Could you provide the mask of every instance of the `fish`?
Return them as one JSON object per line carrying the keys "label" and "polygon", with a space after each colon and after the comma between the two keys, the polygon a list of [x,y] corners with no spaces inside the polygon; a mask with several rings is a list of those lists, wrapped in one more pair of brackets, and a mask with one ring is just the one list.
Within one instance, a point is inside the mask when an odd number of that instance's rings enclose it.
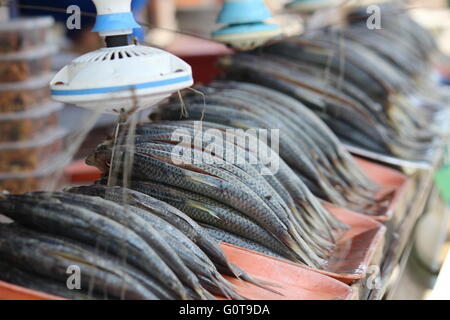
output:
{"label": "fish", "polygon": [[233,209],[216,201],[195,193],[167,186],[160,183],[146,182],[141,183],[137,182],[132,182],[131,187],[136,190],[141,190],[145,193],[174,205],[183,212],[189,215],[196,221],[219,227],[230,232],[234,232],[243,237],[247,237],[251,240],[263,244],[282,255],[284,254],[292,256],[292,253],[275,238],[262,228],[251,220],[247,219],[244,215]]}
{"label": "fish", "polygon": [[[231,206],[249,216],[250,218],[257,219],[259,223],[276,236],[285,244],[302,255],[302,259],[307,260],[311,264],[324,262],[311,251],[307,254],[301,252],[305,249],[310,250],[305,242],[301,248],[291,236],[286,226],[280,221],[279,217],[275,214],[262,202],[253,196],[253,194],[237,188],[233,185],[225,180],[219,179],[212,176],[182,168],[149,156],[136,153],[135,158],[134,165],[139,166],[144,165],[144,168],[137,169],[133,175],[145,180],[151,180],[163,182],[189,190],[194,190],[201,194],[206,195]],[[155,170],[158,166],[163,170]],[[166,168],[170,168],[170,171],[165,171]],[[184,177],[192,177],[188,180]],[[152,167],[145,168],[148,165]],[[315,259],[314,263],[311,259]],[[297,238],[297,241],[302,239]]]}
{"label": "fish", "polygon": [[[236,152],[238,166],[241,166],[242,170],[246,171],[254,177],[258,175],[265,170],[264,166],[257,162],[253,162],[245,163],[246,159],[246,155],[253,159],[253,155],[248,153],[241,149],[242,146],[234,145],[229,146],[230,142],[226,141],[224,142],[231,151],[234,147],[238,148],[234,150]],[[297,209],[292,198],[289,193],[275,176],[269,175],[265,175],[264,178],[273,188],[277,190],[281,198],[286,201],[290,210],[296,211]],[[170,140],[171,133],[164,134],[160,134],[156,133],[156,136],[149,133],[153,130],[145,129],[146,139],[145,141],[149,141],[151,137],[157,140],[161,139],[165,141]],[[204,127],[211,124],[203,122]],[[142,142],[144,139],[140,137],[138,139]],[[189,124],[186,123],[182,123],[181,126]],[[261,183],[259,179],[257,183]],[[317,237],[313,233],[313,237]],[[201,145],[197,147],[202,148]],[[220,144],[218,147],[221,148]]]}
{"label": "fish", "polygon": [[79,267],[82,275],[80,279],[82,287],[92,289],[99,294],[106,294],[117,299],[123,298],[128,299],[158,300],[156,296],[142,285],[135,279],[116,267],[115,263],[110,260],[104,259],[65,241],[59,241],[55,239],[48,240],[43,237],[33,237],[31,232],[25,233],[16,227],[6,226],[1,226],[0,231],[1,235],[0,240],[0,255],[3,260],[17,267],[44,277],[50,276],[56,281],[60,281],[65,284],[68,278],[67,271],[69,267],[75,265]]}
{"label": "fish", "polygon": [[[71,188],[69,192],[103,196],[114,201],[123,201],[123,194],[128,196],[127,202],[135,206],[140,210],[134,211],[139,213],[141,217],[153,222],[156,227],[164,234],[169,237],[165,240],[178,241],[183,241],[181,245],[172,246],[180,254],[186,255],[188,251],[193,253],[203,262],[209,265],[211,273],[208,273],[211,278],[219,279],[222,286],[229,286],[217,272],[217,267],[220,266],[221,271],[229,275],[246,281],[267,290],[274,291],[268,287],[274,286],[274,284],[253,277],[247,274],[235,265],[229,262],[224,253],[215,240],[208,235],[199,225],[185,214],[164,202],[137,191],[120,187],[110,187],[102,185],[94,185],[90,186]],[[193,255],[191,254],[186,257],[191,259],[191,267],[195,261],[192,261]],[[182,247],[185,247],[190,250],[183,250]],[[229,291],[229,289],[224,289],[224,291]],[[167,223],[160,223],[163,221]]]}
{"label": "fish", "polygon": [[[301,120],[288,126],[289,119],[296,119],[296,114],[285,114],[279,116],[278,125],[284,129],[281,133],[285,134],[292,130],[292,140],[281,141],[281,155],[284,159],[288,159],[290,165],[299,172],[305,168],[305,162],[300,159],[307,159],[312,166],[314,162],[316,167],[307,172],[317,172],[302,176],[305,180],[315,182],[321,195],[325,195],[325,199],[339,205],[346,205],[351,209],[366,209],[372,207],[375,214],[383,210],[377,202],[376,196],[377,189],[374,182],[370,181],[353,161],[349,161],[350,155],[342,156],[343,151],[338,149],[339,155],[335,152],[328,152],[324,153],[320,150],[332,149],[324,147],[329,144],[322,141],[323,145],[316,143],[320,138],[314,140],[309,138],[314,136],[314,130],[306,127],[299,131],[294,128],[301,126]],[[213,94],[208,95],[207,102],[213,95],[213,103],[220,103],[221,107],[208,105],[208,109],[205,113],[199,104],[189,104],[191,118],[194,113],[194,119],[198,119],[202,113],[210,121],[209,114],[217,112],[217,119],[226,119],[225,123],[229,121],[231,108],[247,109],[246,111],[260,114],[254,115],[261,119],[267,117],[274,118],[269,111],[277,109],[276,104],[263,100],[261,96],[235,89],[222,90],[220,96],[207,86],[205,91],[210,90]],[[177,113],[178,106],[164,105],[161,108],[162,119],[174,119],[173,115]],[[283,150],[291,150],[293,144],[302,145],[302,141],[308,141],[306,145],[294,152],[296,156],[286,154]],[[252,125],[256,128],[267,128],[271,125],[259,122]],[[246,115],[242,114],[235,118],[245,119]],[[184,101],[188,103],[193,101],[188,98]],[[224,124],[222,120],[213,119]],[[308,150],[310,154],[303,152],[303,150]],[[338,187],[341,192],[336,194]],[[281,106],[278,110],[283,113]],[[293,143],[294,137],[298,139]],[[223,88],[227,83],[222,83]],[[234,83],[234,87],[239,86]],[[351,165],[352,170],[348,169]],[[327,184],[323,183],[328,180]]]}
{"label": "fish", "polygon": [[[269,193],[265,195],[254,193],[255,197],[260,196],[260,199],[265,202],[268,207],[270,207],[283,224],[287,226],[290,234],[300,242],[306,241],[306,243],[310,243],[314,246],[314,243],[303,235],[305,240],[301,239],[294,229],[293,220],[289,219],[288,215],[289,211],[283,211],[282,205],[276,202],[276,193]],[[250,193],[257,188],[250,188],[246,186],[244,182],[234,177],[229,173],[219,169],[220,168],[207,165],[198,164],[193,166],[198,170],[203,170],[209,174],[217,177],[224,180],[232,182],[234,184],[242,190],[246,190]],[[140,147],[136,147],[136,152],[152,152],[147,149],[140,149]],[[303,229],[299,223],[296,227],[300,230],[297,232],[302,233]],[[152,151],[155,156],[159,155],[154,153],[158,151]],[[164,154],[158,154],[161,156],[164,156]],[[245,181],[249,181],[247,178]]]}
{"label": "fish", "polygon": [[47,278],[28,272],[22,270],[13,265],[1,261],[0,264],[0,280],[6,282],[37,291],[72,300],[93,300],[97,299],[101,300],[101,298],[90,295],[85,292],[79,292],[67,289],[66,285],[52,279]]}
{"label": "fish", "polygon": [[[318,113],[326,111],[332,118],[347,122],[356,130],[367,136],[367,140],[374,141],[383,148],[389,150],[389,154],[399,155],[406,159],[413,160],[424,159],[424,155],[428,155],[429,144],[419,142],[422,137],[429,140],[430,134],[420,128],[416,128],[417,124],[413,124],[415,118],[404,112],[399,119],[408,125],[407,129],[393,123],[391,119],[388,127],[385,122],[379,123],[380,118],[376,117],[355,100],[351,101],[347,95],[343,101],[341,93],[338,97],[335,92],[320,95],[313,99],[311,96],[321,93],[311,91],[309,82],[299,82],[300,74],[292,68],[288,69],[284,66],[273,61],[264,60],[255,54],[240,54],[224,58],[221,65],[228,73],[230,78],[238,78],[242,80],[246,80],[275,88],[296,98]],[[394,108],[388,100],[384,101],[376,93],[369,96],[373,100],[390,107],[388,114],[392,116],[399,112],[400,108]],[[382,95],[392,98],[394,89],[390,89]],[[257,65],[266,67],[255,68],[255,63],[250,62],[258,59],[262,60]],[[280,47],[276,49],[279,54],[284,49]],[[327,87],[321,86],[317,90],[323,91]],[[267,49],[270,53],[275,54],[271,50]],[[305,94],[305,90],[310,91]],[[408,147],[403,146],[408,143]]]}
{"label": "fish", "polygon": [[110,219],[89,210],[60,202],[54,199],[45,199],[36,197],[31,194],[25,195],[14,195],[2,196],[0,200],[0,211],[4,215],[21,224],[35,229],[54,234],[69,237],[84,243],[95,246],[99,245],[114,254],[124,259],[146,273],[150,276],[156,273],[173,292],[183,299],[187,298],[186,290],[180,280],[154,250],[144,240],[131,230]]}
{"label": "fish", "polygon": [[34,195],[40,198],[47,198],[45,197],[55,198],[64,203],[80,206],[109,218],[132,230],[151,246],[172,270],[177,276],[181,280],[200,296],[203,296],[204,293],[197,278],[185,265],[171,247],[167,245],[157,231],[153,227],[153,226],[142,218],[136,215],[130,214],[129,210],[125,207],[99,197],[95,197],[63,192],[50,192],[48,193],[34,193]]}
{"label": "fish", "polygon": [[[292,197],[288,193],[281,183],[281,180],[288,185],[293,175],[292,170],[280,159],[276,160],[280,162],[281,169],[276,174],[276,176],[266,175],[265,178],[269,177],[272,179],[266,179],[279,191],[285,191],[281,194],[288,203],[290,203],[289,207],[295,209],[295,207],[292,203],[292,198],[296,199],[296,201],[303,200],[309,202],[316,202],[311,206],[319,209],[323,213],[325,220],[329,220],[331,218],[327,213],[320,209],[320,206],[308,191],[307,188],[303,188],[303,191],[299,193],[298,186],[302,186],[302,181],[298,179],[290,185],[296,190],[292,192]],[[253,158],[253,154],[246,152],[240,149],[244,146],[235,145],[236,149],[239,164],[241,159],[245,159],[245,154]],[[260,172],[261,172],[265,169],[257,162],[250,163]],[[342,224],[336,222],[332,219],[328,222],[338,229],[342,227]],[[202,122],[204,127],[221,127],[211,123]],[[159,138],[166,140],[170,139],[170,133],[164,136],[159,135]],[[189,126],[187,122],[179,122],[175,122],[180,126]],[[151,128],[150,131],[147,124],[145,131],[145,135],[150,134]],[[267,150],[272,152],[271,157],[276,156],[277,159],[278,155],[273,154],[273,150],[267,149]],[[232,139],[231,143],[234,143],[240,139]],[[316,226],[320,226],[320,219],[316,222]],[[158,139],[158,133],[157,136],[152,136]],[[229,140],[224,142],[228,144]],[[233,149],[233,146],[227,148]],[[325,225],[329,225],[327,221]],[[142,141],[144,139],[138,138]],[[153,127],[153,123],[150,125]],[[140,133],[143,133],[142,129]],[[244,155],[241,156],[242,152]],[[317,215],[312,216],[316,217]]]}

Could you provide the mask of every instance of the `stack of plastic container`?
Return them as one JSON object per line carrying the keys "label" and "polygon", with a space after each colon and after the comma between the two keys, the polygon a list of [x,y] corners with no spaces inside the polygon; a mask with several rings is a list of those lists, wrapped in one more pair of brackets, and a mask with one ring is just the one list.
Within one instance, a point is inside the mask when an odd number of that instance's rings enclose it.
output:
{"label": "stack of plastic container", "polygon": [[59,127],[59,115],[62,105],[51,101],[50,96],[49,82],[52,77],[51,59],[58,49],[48,44],[46,40],[54,22],[52,18],[46,17],[40,18],[23,18],[0,22],[0,191],[7,191],[13,193],[22,193],[47,188],[55,183],[57,173],[54,161],[62,149],[62,143],[65,131]]}

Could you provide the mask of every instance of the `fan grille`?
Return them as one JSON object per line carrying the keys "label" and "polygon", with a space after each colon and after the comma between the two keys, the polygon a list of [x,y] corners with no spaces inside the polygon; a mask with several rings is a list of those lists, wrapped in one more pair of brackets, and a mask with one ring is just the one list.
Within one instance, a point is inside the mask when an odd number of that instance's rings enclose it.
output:
{"label": "fan grille", "polygon": [[94,62],[98,62],[111,61],[121,59],[130,59],[138,57],[150,56],[151,55],[157,53],[157,49],[149,47],[143,46],[127,46],[129,47],[106,48],[101,49],[93,52],[88,53],[78,58],[74,61],[75,63]]}

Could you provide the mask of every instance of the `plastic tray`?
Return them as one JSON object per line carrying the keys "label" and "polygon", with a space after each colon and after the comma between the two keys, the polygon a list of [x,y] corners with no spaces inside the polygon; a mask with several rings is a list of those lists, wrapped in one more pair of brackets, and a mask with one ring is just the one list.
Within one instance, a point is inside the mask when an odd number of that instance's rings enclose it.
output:
{"label": "plastic tray", "polygon": [[6,21],[0,23],[0,53],[8,53],[31,49],[41,45],[46,42],[47,34],[48,29],[53,26],[55,20],[51,17],[40,17],[36,18],[22,18]]}
{"label": "plastic tray", "polygon": [[381,188],[379,195],[380,197],[391,194],[391,197],[384,213],[376,216],[368,216],[380,222],[384,222],[389,221],[400,204],[400,202],[409,186],[411,180],[407,176],[396,170],[359,158],[355,158],[357,163],[366,174],[366,175],[378,184]]}
{"label": "plastic tray", "polygon": [[48,160],[52,158],[62,150],[63,144],[63,139],[66,134],[65,130],[59,128],[50,132],[45,132],[33,140],[14,142],[0,143],[0,174],[15,173],[19,172],[36,170],[43,166]]}
{"label": "plastic tray", "polygon": [[44,132],[48,132],[55,129],[59,123],[59,113],[63,106],[61,103],[53,102],[48,102],[39,108],[35,108],[27,111],[11,113],[0,114],[0,143],[7,142],[14,142],[34,139],[36,137]]}
{"label": "plastic tray", "polygon": [[62,187],[65,181],[63,174],[63,169],[57,156],[41,168],[30,172],[6,173],[0,174],[0,192],[6,191],[12,194],[19,194],[27,192],[40,191],[46,190],[49,191]]}
{"label": "plastic tray", "polygon": [[50,72],[52,69],[52,56],[57,50],[55,46],[46,45],[32,50],[18,53],[0,54],[0,83],[24,81],[32,77],[41,75]]}
{"label": "plastic tray", "polygon": [[77,160],[70,164],[65,170],[65,175],[68,179],[70,181],[74,184],[87,184],[92,183],[97,180],[101,177],[101,172],[95,167],[87,165],[84,160]]}
{"label": "plastic tray", "polygon": [[374,255],[383,243],[386,227],[380,223],[364,215],[331,205],[325,204],[326,208],[339,219],[351,227],[340,237],[337,246],[327,266],[322,270],[316,270],[319,272],[349,284],[356,280],[361,279],[365,277]]}
{"label": "plastic tray", "polygon": [[228,259],[253,276],[280,285],[273,288],[282,294],[281,296],[242,281],[228,278],[236,287],[238,292],[249,299],[256,300],[344,300],[351,299],[352,295],[352,289],[341,282],[314,271],[308,269],[292,263],[287,262],[274,258],[249,250],[241,248],[228,244],[222,243],[222,247]]}
{"label": "plastic tray", "polygon": [[[361,214],[355,213],[345,209],[339,208],[326,204],[326,208],[333,214],[341,220],[349,225],[350,229],[341,237],[334,252],[326,267],[321,270],[307,267],[302,268],[336,279],[346,284],[350,284],[355,281],[366,277],[368,269],[376,252],[380,252],[383,242],[386,229],[382,224]],[[259,274],[261,267],[257,260],[249,260],[247,271],[252,274]],[[298,267],[298,264],[269,256],[249,250],[240,248],[243,252],[250,252],[256,255],[263,256],[274,261],[278,261]],[[233,262],[245,261],[245,255],[235,256]],[[232,245],[226,244],[232,247]]]}
{"label": "plastic tray", "polygon": [[23,111],[36,107],[38,107],[50,99],[50,92],[49,83],[53,76],[53,73],[48,73],[41,76],[31,78],[28,80],[23,82],[9,83],[4,83],[0,84],[0,113],[7,113]]}
{"label": "plastic tray", "polygon": [[[350,284],[355,281],[366,277],[368,269],[376,252],[380,252],[383,244],[386,228],[380,223],[363,215],[348,210],[325,204],[325,206],[331,213],[350,226],[349,230],[342,235],[338,242],[337,246],[332,254],[327,266],[320,270],[307,267],[301,267],[309,270],[331,277],[346,284]],[[298,264],[272,257],[246,249],[240,249],[277,261],[296,266],[300,266]],[[248,272],[257,274],[261,266],[256,262],[249,265]],[[241,257],[236,257],[234,261],[240,261]]]}
{"label": "plastic tray", "polygon": [[59,297],[31,290],[1,281],[0,282],[0,300],[66,300],[66,299]]}

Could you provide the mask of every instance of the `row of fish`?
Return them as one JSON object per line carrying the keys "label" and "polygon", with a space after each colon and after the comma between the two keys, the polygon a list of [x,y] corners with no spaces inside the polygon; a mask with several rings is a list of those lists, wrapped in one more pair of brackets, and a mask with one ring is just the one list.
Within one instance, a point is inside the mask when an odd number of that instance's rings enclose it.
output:
{"label": "row of fish", "polygon": [[[213,299],[218,296],[234,299],[246,299],[236,292],[234,287],[223,275],[241,279],[275,292],[267,283],[253,278],[228,261],[218,244],[205,230],[186,215],[168,204],[141,193],[123,188],[94,185],[74,188],[65,192],[39,192],[20,195],[1,195],[0,200],[0,213],[15,221],[10,224],[0,224],[0,280],[70,299],[143,299],[150,300],[169,299]],[[79,270],[79,286],[69,279],[75,267]]]}
{"label": "row of fish", "polygon": [[393,155],[406,160],[419,161],[428,161],[441,142],[437,137],[443,134],[442,121],[448,118],[448,110],[444,107],[442,98],[428,79],[430,67],[430,53],[436,50],[432,39],[419,27],[406,15],[399,16],[386,14],[383,18],[383,30],[367,30],[366,20],[354,21],[342,30],[326,29],[307,33],[303,36],[286,39],[258,49],[253,52],[237,54],[223,58],[220,63],[228,79],[254,82],[285,93],[302,102],[323,119],[326,123],[344,142],[382,154]]}
{"label": "row of fish", "polygon": [[[206,86],[202,86],[197,89],[206,94],[204,98],[195,94],[188,94],[184,96],[181,102],[176,99],[167,104],[161,105],[157,111],[151,117],[163,120],[176,120],[180,118],[180,110],[184,103],[188,112],[187,117],[191,120],[201,120],[218,125],[227,126],[243,130],[254,129],[279,129],[279,135],[273,137],[279,141],[279,152],[283,167],[289,167],[300,179],[317,197],[337,205],[376,216],[384,213],[388,204],[390,195],[378,196],[379,188],[364,174],[348,152],[344,148],[336,137],[321,120],[302,103],[286,95],[265,87],[249,83],[226,81],[216,81]],[[147,134],[146,130],[140,129],[139,133]],[[271,145],[278,141],[267,141]],[[173,122],[174,127],[180,122]],[[147,125],[152,128],[152,124]]]}
{"label": "row of fish", "polygon": [[[87,159],[87,163],[97,167],[104,172],[104,178],[98,183],[105,184],[110,183],[111,171],[117,175],[115,184],[124,184],[133,189],[171,204],[198,222],[216,239],[281,258],[305,264],[315,268],[326,269],[340,236],[348,227],[330,214],[310,189],[315,190],[327,200],[357,208],[374,215],[383,212],[386,199],[377,199],[378,187],[362,172],[334,135],[318,117],[300,103],[285,95],[257,85],[227,81],[213,83],[198,89],[206,94],[204,98],[188,94],[182,97],[183,103],[172,101],[161,106],[151,117],[155,121],[139,124],[132,136],[133,143],[127,138],[106,141]],[[280,129],[280,155],[271,148],[274,141],[253,135],[259,150],[248,144],[248,129]],[[178,120],[185,104],[190,119],[204,121]],[[127,168],[125,159],[130,153],[134,154],[131,168]],[[269,166],[277,162],[276,171]],[[129,181],[122,178],[128,175]]]}

